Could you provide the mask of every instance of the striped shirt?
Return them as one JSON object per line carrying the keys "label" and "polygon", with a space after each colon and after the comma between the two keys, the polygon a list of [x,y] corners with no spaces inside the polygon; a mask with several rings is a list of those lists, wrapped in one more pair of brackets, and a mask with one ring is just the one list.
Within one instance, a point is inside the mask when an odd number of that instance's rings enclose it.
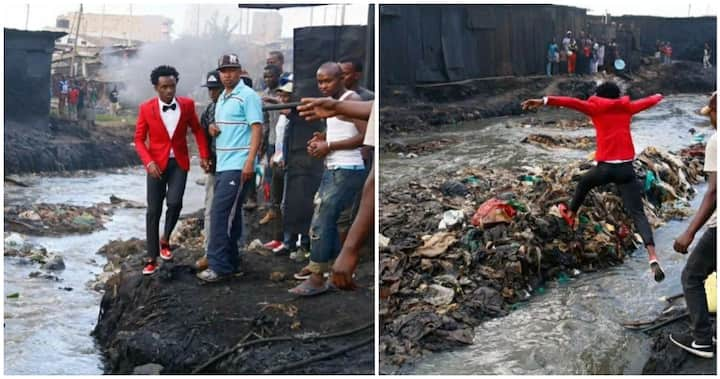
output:
{"label": "striped shirt", "polygon": [[250,126],[256,123],[262,124],[263,119],[261,99],[253,90],[240,81],[230,94],[223,92],[218,99],[215,110],[215,122],[221,132],[215,140],[217,159],[217,172],[243,169],[249,152],[252,132]]}

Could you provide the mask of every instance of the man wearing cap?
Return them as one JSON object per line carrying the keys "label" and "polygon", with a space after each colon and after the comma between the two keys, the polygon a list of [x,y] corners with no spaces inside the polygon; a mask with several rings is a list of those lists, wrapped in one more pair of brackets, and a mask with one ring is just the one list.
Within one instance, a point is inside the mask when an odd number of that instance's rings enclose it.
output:
{"label": "man wearing cap", "polygon": [[[673,248],[681,254],[687,254],[688,248],[695,238],[696,233],[705,225],[707,229],[698,242],[689,257],[682,273],[681,280],[690,320],[691,334],[679,335],[670,335],[670,340],[679,347],[697,356],[705,358],[712,358],[714,354],[713,342],[714,336],[712,324],[709,317],[704,280],[716,269],[717,239],[716,193],[717,181],[717,134],[713,134],[706,145],[705,154],[704,170],[708,173],[708,187],[700,207],[687,228],[675,241]],[[701,114],[709,116],[712,127],[716,129],[716,118],[717,94],[714,92],[708,105],[701,110]]]}
{"label": "man wearing cap", "polygon": [[256,157],[262,137],[262,124],[263,120],[261,98],[241,80],[242,68],[237,54],[225,54],[220,58],[218,67],[221,82],[225,90],[219,96],[215,109],[215,123],[220,131],[215,138],[216,153],[217,157],[215,187],[210,216],[211,227],[207,253],[209,268],[197,274],[199,279],[209,282],[219,281],[239,271],[239,255],[237,242],[242,232],[242,212],[240,204],[246,188],[254,185],[254,170]]}
{"label": "man wearing cap", "polygon": [[[200,122],[202,127],[205,131],[206,138],[208,142],[208,148],[211,152],[211,156],[206,181],[206,187],[203,237],[204,235],[204,248],[207,252],[208,243],[210,236],[210,227],[211,209],[214,191],[216,160],[215,142],[214,138],[219,131],[214,119],[215,107],[219,96],[223,89],[223,86],[220,80],[218,71],[214,70],[207,73],[206,78],[206,82],[202,87],[208,88],[208,95],[211,100],[202,114]],[[196,262],[198,270],[205,270],[208,266],[207,256],[206,255]]]}
{"label": "man wearing cap", "polygon": [[[140,105],[134,138],[135,148],[147,171],[147,204],[146,225],[147,253],[143,274],[148,275],[153,274],[157,268],[157,257],[170,261],[173,257],[169,242],[171,234],[180,216],[187,175],[190,168],[190,161],[186,137],[189,126],[197,143],[203,169],[207,170],[209,153],[205,136],[199,124],[193,99],[175,96],[179,74],[174,67],[163,65],[155,68],[149,76],[158,95]],[[163,235],[159,237],[159,227],[164,199],[168,202]]]}

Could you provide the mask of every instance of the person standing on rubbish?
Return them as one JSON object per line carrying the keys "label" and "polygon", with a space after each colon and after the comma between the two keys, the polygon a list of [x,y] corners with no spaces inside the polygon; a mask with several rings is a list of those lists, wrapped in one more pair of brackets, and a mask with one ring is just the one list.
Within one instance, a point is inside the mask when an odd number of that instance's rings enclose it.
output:
{"label": "person standing on rubbish", "polygon": [[[679,347],[697,356],[705,358],[712,358],[714,354],[713,343],[713,329],[708,309],[706,292],[704,282],[710,273],[716,271],[717,251],[717,218],[716,214],[717,162],[717,134],[713,134],[706,145],[704,169],[708,174],[708,187],[698,211],[693,218],[688,227],[675,241],[673,247],[676,251],[682,254],[687,254],[688,248],[695,238],[696,233],[706,224],[707,228],[688,258],[681,277],[684,294],[690,319],[691,334],[677,335],[670,334],[669,339]],[[717,93],[714,92],[708,105],[701,110],[701,114],[709,116],[713,128],[717,129],[716,120]]]}
{"label": "person standing on rubbish", "polygon": [[211,233],[207,251],[209,268],[197,274],[198,279],[208,282],[217,282],[239,272],[240,260],[237,242],[242,233],[242,211],[240,205],[247,187],[254,186],[256,156],[261,143],[263,118],[261,97],[241,80],[242,68],[237,54],[225,54],[219,59],[218,69],[221,81],[225,89],[219,96],[215,110],[215,123],[220,130],[215,138],[217,161],[215,187],[211,211]]}
{"label": "person standing on rubbish", "polygon": [[545,105],[564,107],[580,111],[591,118],[596,131],[597,149],[595,159],[598,164],[581,177],[569,208],[564,203],[558,206],[561,214],[570,226],[574,226],[577,213],[586,196],[592,188],[614,182],[619,188],[625,209],[630,215],[648,251],[649,262],[655,281],[661,282],[665,276],[657,258],[652,230],[645,214],[642,199],[643,186],[635,175],[633,164],[635,153],[630,127],[632,116],[657,104],[664,98],[659,93],[639,100],[631,101],[628,96],[621,96],[621,91],[618,85],[610,80],[598,85],[594,96],[584,100],[569,97],[547,96],[541,99],[529,99],[521,103],[523,110],[535,110]]}

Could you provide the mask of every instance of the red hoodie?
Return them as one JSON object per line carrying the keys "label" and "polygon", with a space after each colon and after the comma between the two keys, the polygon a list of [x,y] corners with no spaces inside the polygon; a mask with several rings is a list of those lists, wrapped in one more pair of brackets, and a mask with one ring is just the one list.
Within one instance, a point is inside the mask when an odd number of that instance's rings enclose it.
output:
{"label": "red hoodie", "polygon": [[547,96],[547,105],[567,107],[581,112],[590,117],[596,130],[597,150],[595,158],[597,162],[620,160],[631,160],[635,158],[635,152],[630,129],[630,125],[633,115],[651,107],[660,102],[664,97],[658,94],[630,102],[628,95],[617,99],[609,99],[596,96],[592,96],[586,101],[569,97]]}

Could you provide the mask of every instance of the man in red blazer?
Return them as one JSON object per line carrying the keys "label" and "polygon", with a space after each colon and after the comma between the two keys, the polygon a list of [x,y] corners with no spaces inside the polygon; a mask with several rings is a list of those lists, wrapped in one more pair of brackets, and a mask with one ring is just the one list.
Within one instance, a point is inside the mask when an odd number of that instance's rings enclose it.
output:
{"label": "man in red blazer", "polygon": [[[202,167],[206,172],[209,168],[209,153],[204,132],[200,126],[193,99],[175,96],[179,75],[175,68],[168,66],[159,66],[151,72],[151,81],[158,95],[140,105],[134,140],[136,150],[147,171],[147,212],[146,216],[147,254],[143,274],[148,275],[154,273],[157,267],[157,256],[167,261],[173,258],[169,243],[170,236],[179,218],[190,162],[186,137],[188,126],[192,130],[200,153]],[[167,197],[167,209],[163,236],[159,237],[159,227],[162,210],[162,202]]]}
{"label": "man in red blazer", "polygon": [[570,97],[548,96],[542,99],[529,99],[522,103],[523,110],[536,109],[544,105],[564,107],[579,111],[590,117],[596,131],[597,149],[595,157],[597,165],[581,177],[569,208],[564,204],[559,205],[560,213],[572,227],[575,222],[575,217],[587,194],[592,188],[614,182],[619,188],[625,209],[630,215],[648,251],[649,262],[655,281],[661,282],[665,276],[657,260],[652,230],[645,214],[642,200],[643,186],[636,177],[633,166],[635,152],[630,129],[631,120],[634,115],[659,103],[664,96],[658,94],[634,101],[630,100],[628,96],[621,96],[621,91],[618,85],[610,80],[598,86],[595,94],[586,101]]}

